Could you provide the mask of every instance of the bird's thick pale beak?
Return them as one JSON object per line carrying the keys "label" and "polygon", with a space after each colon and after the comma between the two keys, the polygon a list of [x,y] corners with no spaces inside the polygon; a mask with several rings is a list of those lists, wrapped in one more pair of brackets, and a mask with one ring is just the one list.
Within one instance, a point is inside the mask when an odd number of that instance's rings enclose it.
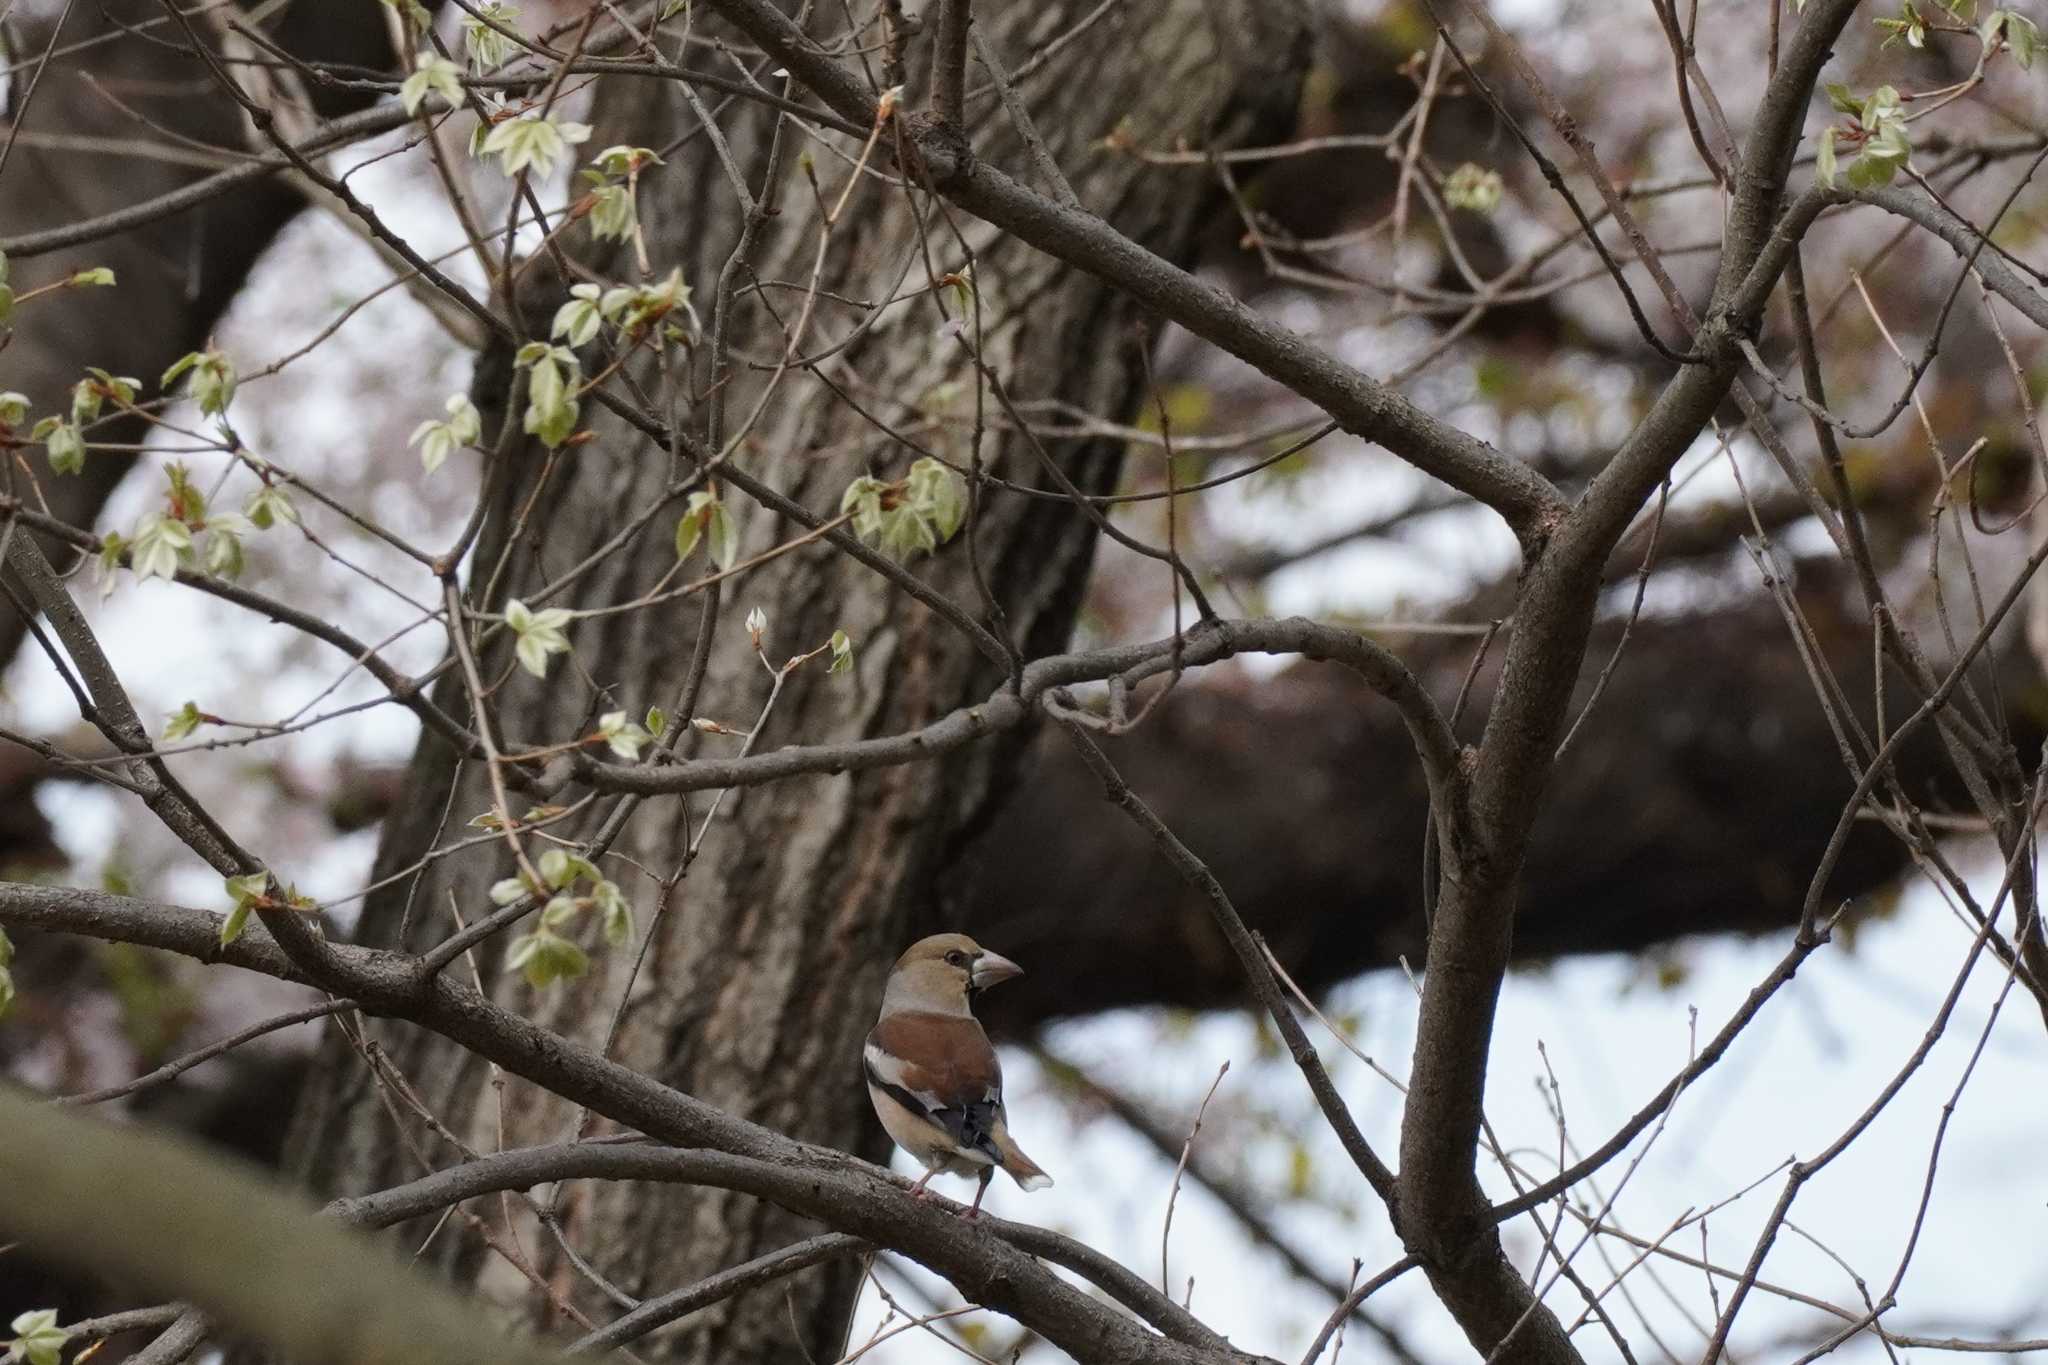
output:
{"label": "bird's thick pale beak", "polygon": [[1022,975],[1024,970],[1012,961],[998,954],[984,951],[975,961],[971,974],[972,985],[979,990]]}

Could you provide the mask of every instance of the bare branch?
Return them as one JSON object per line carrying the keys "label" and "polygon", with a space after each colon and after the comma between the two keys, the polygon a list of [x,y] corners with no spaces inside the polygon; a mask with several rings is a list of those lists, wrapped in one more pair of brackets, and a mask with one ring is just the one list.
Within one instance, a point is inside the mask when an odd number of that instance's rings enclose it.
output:
{"label": "bare branch", "polygon": [[[387,1210],[409,1200],[428,1210],[469,1196],[579,1173],[689,1171],[688,1179],[754,1194],[868,1241],[894,1248],[950,1279],[970,1300],[1014,1317],[1053,1342],[1159,1365],[1249,1359],[1136,1275],[1090,1249],[1041,1229],[1003,1223],[1003,1241],[977,1234],[994,1220],[966,1221],[910,1194],[908,1183],[844,1153],[793,1141],[682,1094],[496,1006],[446,973],[425,974],[405,955],[334,945],[320,968],[323,989],[345,979],[367,1012],[411,1019],[575,1103],[686,1151],[594,1144],[575,1149],[573,1169],[519,1152],[485,1158],[378,1198]],[[300,980],[304,969],[255,925],[226,948],[219,943],[221,916],[98,892],[0,883],[0,923],[127,941]],[[1165,1336],[1155,1335],[1037,1265],[1037,1256],[1054,1257],[1144,1316]],[[344,1215],[375,1222],[353,1204]]]}
{"label": "bare branch", "polygon": [[1223,888],[1199,858],[1169,830],[1129,787],[1084,727],[1063,719],[1064,728],[1090,770],[1103,782],[1107,799],[1122,810],[1145,831],[1176,871],[1204,896],[1217,923],[1242,965],[1254,994],[1281,1035],[1325,1117],[1361,1174],[1391,1210],[1394,1206],[1396,1178],[1361,1133],[1282,992],[1256,940],[1245,927]]}

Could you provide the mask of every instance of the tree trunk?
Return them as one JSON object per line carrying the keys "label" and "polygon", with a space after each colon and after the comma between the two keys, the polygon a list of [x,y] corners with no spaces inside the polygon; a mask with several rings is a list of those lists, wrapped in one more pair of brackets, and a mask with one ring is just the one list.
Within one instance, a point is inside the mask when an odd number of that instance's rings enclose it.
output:
{"label": "tree trunk", "polygon": [[[885,1149],[859,1081],[858,1055],[889,961],[909,938],[957,919],[959,852],[1003,785],[1017,745],[980,744],[937,763],[791,782],[709,800],[664,798],[639,807],[605,865],[632,897],[649,951],[635,977],[632,951],[594,951],[589,975],[538,994],[482,956],[487,988],[567,1034],[602,1046],[622,992],[630,995],[611,1054],[710,1102],[793,1135],[879,1157]],[[1295,7],[1175,2],[1112,10],[1028,77],[1022,88],[1084,203],[1154,250],[1185,260],[1213,193],[1201,171],[1156,169],[1095,144],[1122,121],[1144,146],[1222,144],[1285,131],[1306,52]],[[768,614],[768,651],[778,662],[845,629],[858,649],[852,676],[827,677],[822,659],[791,675],[767,721],[762,747],[849,739],[910,729],[997,686],[1003,674],[946,622],[829,545],[808,544],[729,583],[695,713],[742,731],[756,724],[771,682],[737,622],[756,605]],[[1137,310],[1096,283],[961,219],[973,248],[989,357],[1017,397],[1130,416],[1141,396]],[[589,403],[596,440],[551,458],[527,449],[504,475],[475,564],[508,554],[501,596],[520,596],[596,551],[671,480],[671,458]],[[794,1219],[743,1196],[709,1190],[582,1188],[564,1206],[567,1238],[615,1284],[638,1296],[674,1288],[803,1234]],[[518,674],[494,694],[496,732],[536,743],[587,733],[598,711],[678,706],[702,615],[694,596],[648,611],[583,620],[545,685]],[[743,227],[732,186],[684,98],[665,81],[615,79],[600,92],[593,146],[621,143],[662,149],[668,162],[642,184],[642,215],[657,271],[679,263],[705,306]],[[1026,654],[1058,646],[1070,630],[1094,545],[1088,521],[1059,502],[993,494],[984,500],[975,549],[1010,630]],[[911,457],[823,385],[792,371],[736,459],[744,470],[824,516],[861,473],[899,476]],[[368,1190],[416,1173],[410,1143],[437,1163],[453,1156],[399,1106],[388,1115],[361,1059],[332,1036],[296,1122],[295,1164],[322,1193]],[[703,1314],[646,1348],[675,1360],[830,1360],[839,1355],[857,1274],[840,1264]],[[370,1024],[371,1035],[444,1124],[478,1149],[563,1139],[577,1130],[575,1109],[511,1081],[499,1096],[485,1068],[455,1047],[398,1025]],[[739,421],[767,381],[745,362],[781,356],[797,293],[748,294],[749,280],[804,281],[817,246],[817,213],[796,158],[804,141],[787,130],[765,198],[777,208],[735,296],[726,412]],[[883,421],[904,422],[944,383],[974,384],[936,310],[921,300],[889,311],[823,368]],[[901,191],[870,179],[854,192],[830,242],[826,277],[835,292],[878,301],[925,284],[915,221]],[[483,891],[511,865],[495,841],[390,886],[366,904],[360,939],[420,947],[490,908]],[[402,869],[491,805],[485,771],[424,737],[405,799],[387,824],[379,874]],[[587,607],[635,599],[674,567],[671,511],[554,603]],[[1090,0],[982,4],[975,20],[1012,71],[1098,7]],[[719,115],[739,169],[762,194],[772,118],[741,101]],[[1056,442],[1052,452],[1084,490],[1111,489],[1123,455],[1118,441]],[[982,614],[964,535],[912,569],[977,616]],[[1034,178],[993,96],[969,106],[979,154]],[[803,532],[726,490],[750,556]],[[982,449],[1005,478],[1050,486],[1028,446],[993,434]],[[522,1229],[522,1244],[566,1297],[597,1311],[605,1302]],[[478,1239],[458,1225],[440,1233],[433,1254],[460,1276],[479,1273]],[[821,301],[805,349],[844,339],[860,313]],[[940,272],[961,264],[950,225],[930,220],[930,250]],[[679,875],[686,841],[710,818],[700,856],[663,902],[652,879]],[[820,152],[815,170],[830,204],[849,168]],[[480,366],[476,396],[503,402],[503,363]],[[684,745],[729,755],[738,741],[689,733]],[[964,461],[965,441],[943,428],[927,438]],[[535,514],[515,536],[507,526],[538,488]],[[484,677],[502,677],[509,659],[486,651]],[[555,832],[588,838],[599,818]]]}

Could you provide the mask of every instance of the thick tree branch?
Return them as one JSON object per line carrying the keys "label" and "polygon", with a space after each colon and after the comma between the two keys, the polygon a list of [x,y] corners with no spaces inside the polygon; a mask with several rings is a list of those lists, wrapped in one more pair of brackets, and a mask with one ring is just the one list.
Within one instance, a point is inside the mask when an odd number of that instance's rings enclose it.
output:
{"label": "thick tree branch", "polygon": [[965,129],[965,77],[971,20],[971,0],[942,0],[938,21],[932,95],[934,114],[958,128]]}
{"label": "thick tree branch", "polygon": [[355,1365],[372,1359],[395,1365],[450,1365],[465,1362],[537,1365],[557,1357],[499,1334],[469,1303],[426,1281],[264,1182],[166,1136],[75,1116],[0,1090],[0,1183],[9,1193],[0,1204],[0,1233],[78,1267],[122,1280],[154,1293],[191,1300],[231,1327],[302,1365]]}
{"label": "thick tree branch", "polygon": [[[760,1197],[864,1240],[896,1249],[947,1278],[970,1300],[1009,1315],[1071,1353],[1170,1365],[1250,1359],[1123,1267],[1083,1246],[1043,1230],[1007,1224],[1000,1240],[928,1201],[913,1200],[895,1176],[847,1154],[796,1142],[682,1094],[503,1009],[444,973],[424,974],[416,960],[401,954],[335,945],[311,984],[361,1000],[365,1012],[406,1019],[440,1033],[501,1067],[629,1128],[691,1150],[658,1159],[691,1164],[695,1177]],[[84,890],[0,884],[0,924],[67,932],[163,949],[293,980],[306,980],[307,970],[256,925],[226,948],[219,944],[219,915]],[[1159,1336],[1075,1289],[1037,1263],[1038,1255],[1058,1260],[1149,1319]],[[592,1163],[657,1162],[645,1154],[658,1149],[601,1145],[588,1147]],[[495,1179],[477,1172],[503,1169],[473,1164],[426,1179],[459,1182]]]}
{"label": "thick tree branch", "polygon": [[79,672],[92,704],[85,716],[120,750],[139,756],[128,769],[150,810],[215,870],[230,876],[255,872],[260,866],[192,799],[161,759],[152,755],[153,746],[116,673],[81,612],[32,535],[8,536],[6,564],[17,574]]}
{"label": "thick tree branch", "polygon": [[1401,1144],[1400,1216],[1404,1241],[1422,1260],[1439,1294],[1477,1348],[1500,1360],[1560,1363],[1580,1359],[1562,1328],[1505,1259],[1476,1171],[1487,1065],[1499,995],[1511,952],[1515,904],[1529,833],[1554,761],[1557,740],[1589,638],[1603,567],[1630,521],[1696,437],[1731,386],[1738,362],[1738,340],[1752,320],[1731,314],[1728,306],[1769,236],[1813,85],[1834,38],[1855,7],[1853,0],[1821,0],[1809,7],[1766,91],[1744,150],[1713,296],[1692,344],[1701,361],[1674,375],[1635,430],[1593,482],[1525,579],[1496,704],[1487,722],[1471,790],[1472,834],[1462,868],[1448,867],[1433,925]]}

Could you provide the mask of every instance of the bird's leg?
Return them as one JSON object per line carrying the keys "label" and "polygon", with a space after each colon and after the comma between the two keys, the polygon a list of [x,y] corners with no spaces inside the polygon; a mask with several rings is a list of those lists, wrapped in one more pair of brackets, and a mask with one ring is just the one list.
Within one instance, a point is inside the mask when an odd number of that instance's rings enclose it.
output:
{"label": "bird's leg", "polygon": [[979,1217],[982,1200],[994,1174],[994,1168],[984,1168],[981,1174],[975,1197],[972,1205],[965,1216],[970,1220]]}
{"label": "bird's leg", "polygon": [[911,1190],[911,1197],[919,1201],[929,1198],[926,1188],[927,1183],[934,1173],[935,1168],[927,1168],[923,1175],[916,1181]]}

